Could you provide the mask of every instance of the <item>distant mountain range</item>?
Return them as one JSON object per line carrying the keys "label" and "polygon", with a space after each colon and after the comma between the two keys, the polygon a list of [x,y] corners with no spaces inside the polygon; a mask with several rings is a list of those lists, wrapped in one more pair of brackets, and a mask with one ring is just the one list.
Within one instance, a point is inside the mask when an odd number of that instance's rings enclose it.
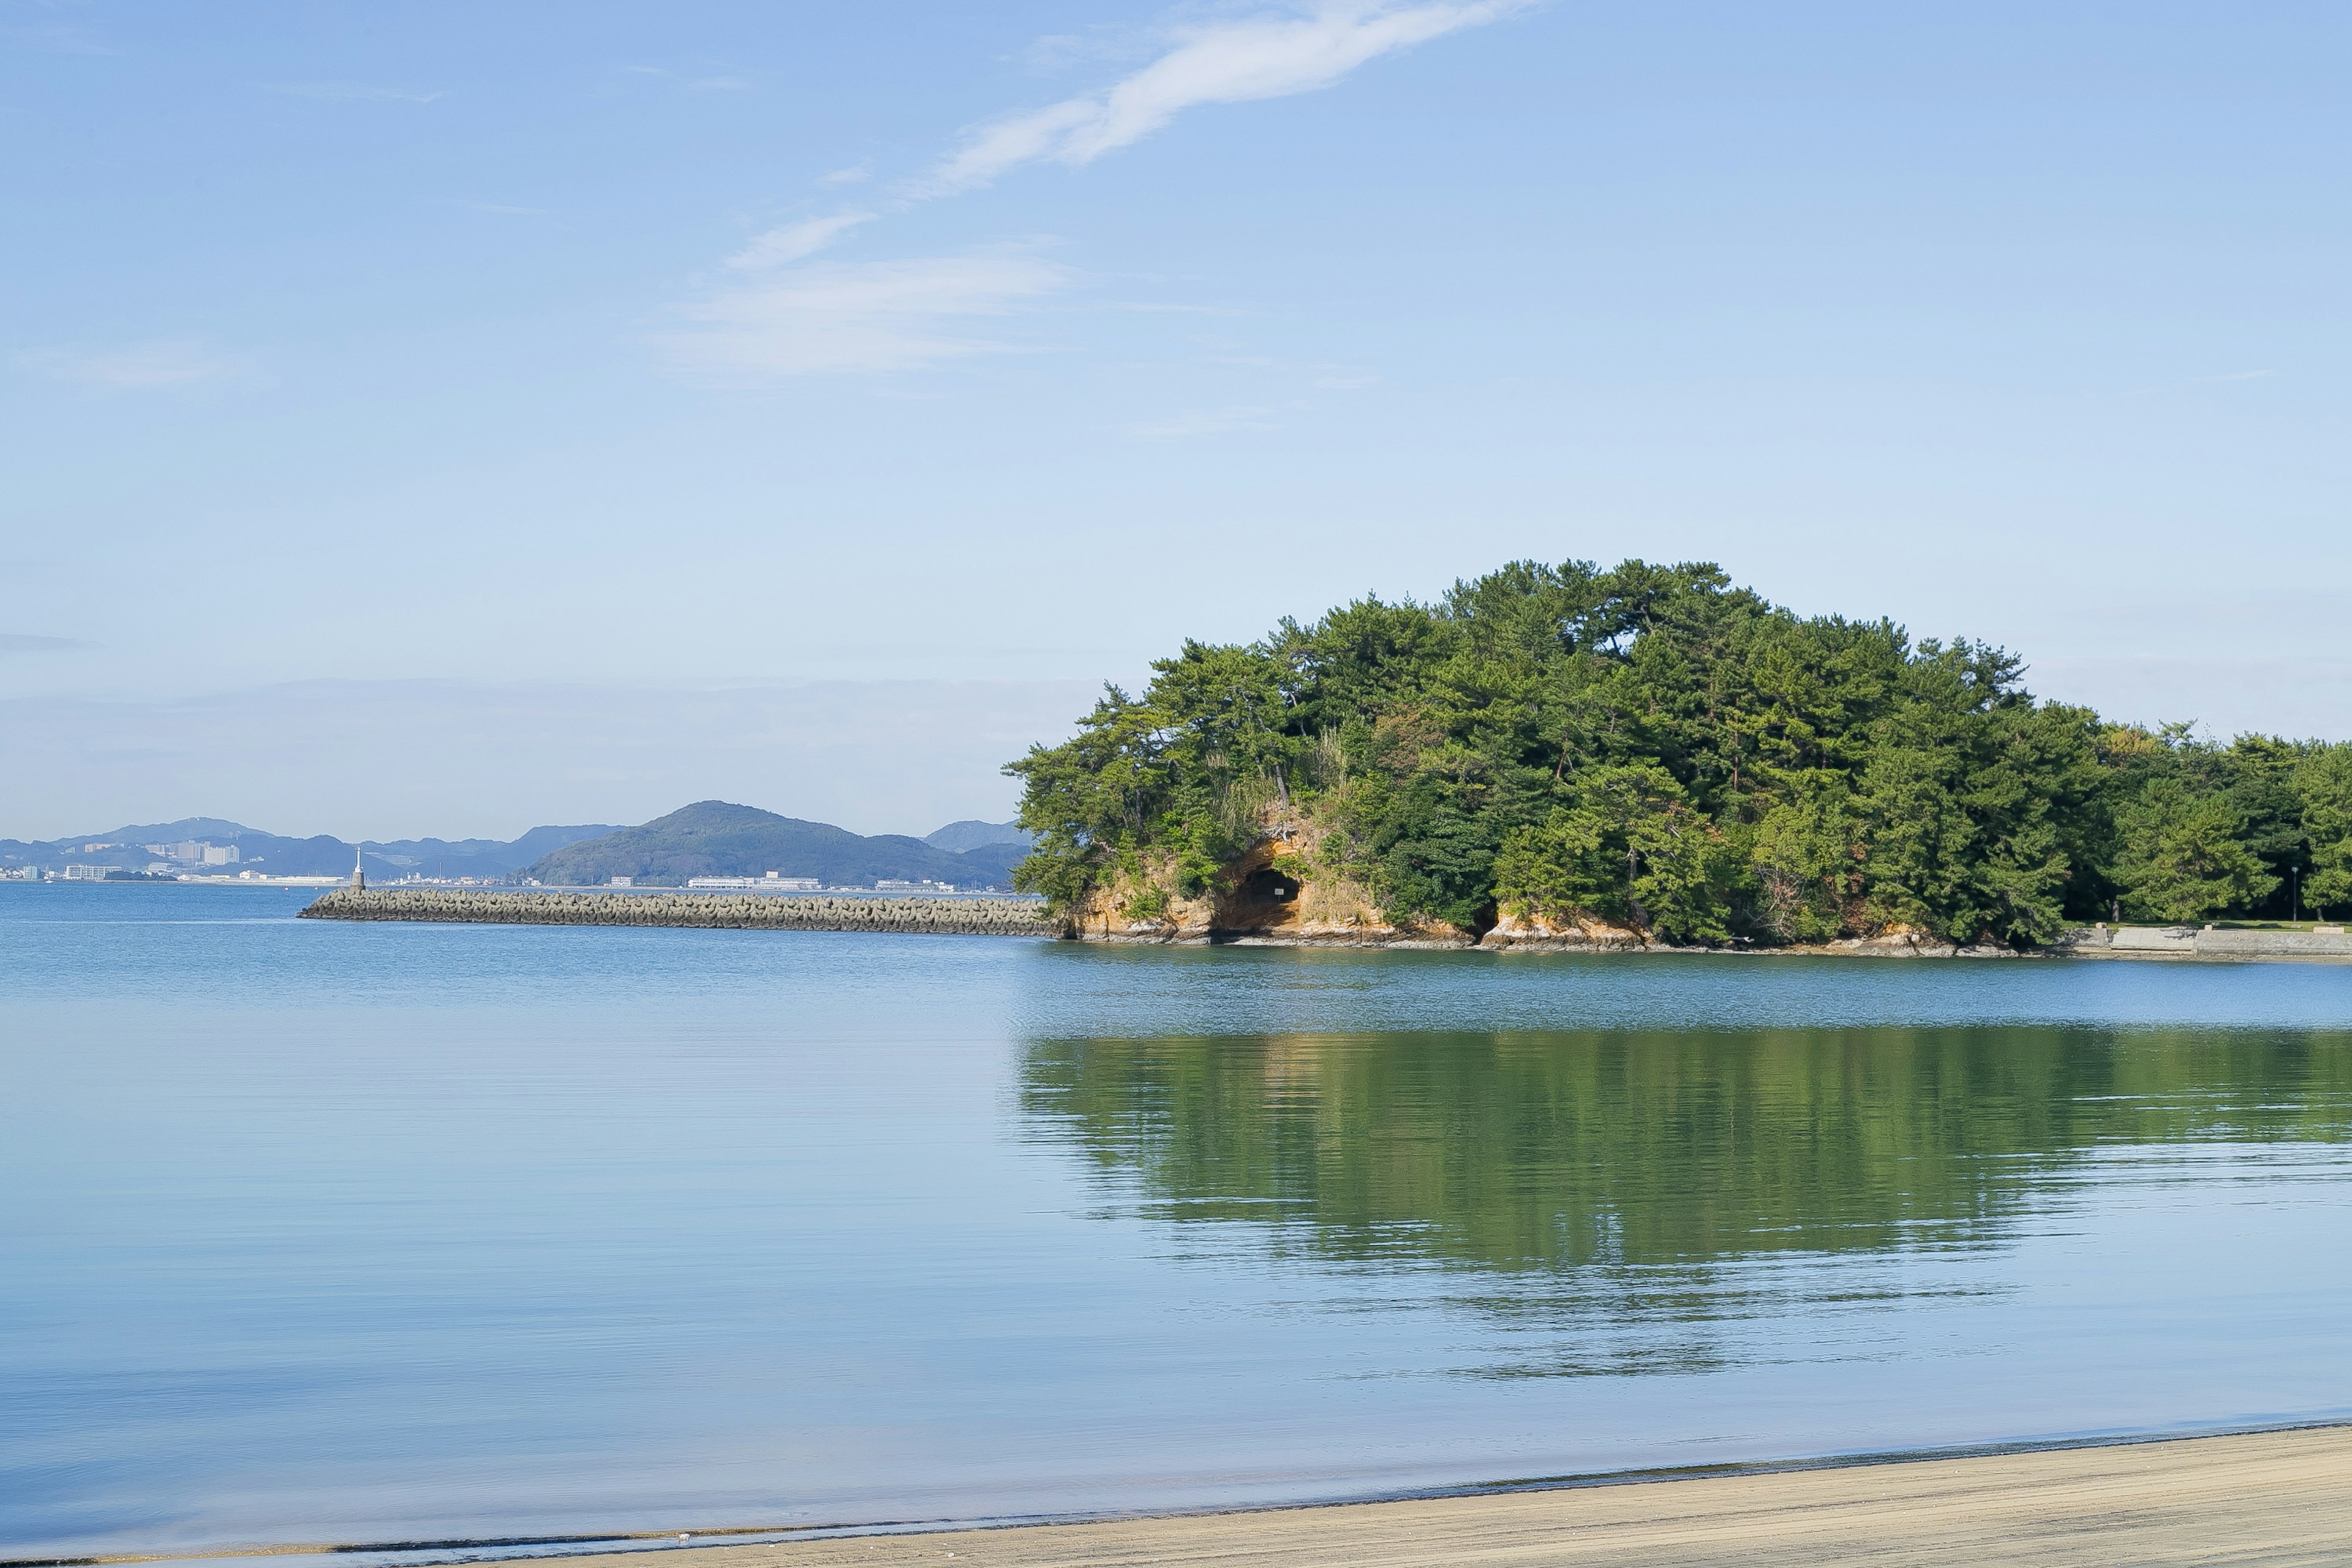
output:
{"label": "distant mountain range", "polygon": [[1027,853],[1028,837],[1011,825],[957,822],[923,839],[894,835],[862,837],[834,826],[795,819],[743,805],[706,800],[644,825],[559,847],[527,868],[526,876],[548,885],[601,885],[624,876],[643,886],[676,886],[701,877],[761,877],[772,871],[789,878],[813,878],[828,886],[869,886],[880,880],[934,881],[966,888],[1009,888],[1012,869]]}
{"label": "distant mountain range", "polygon": [[985,847],[1003,844],[1017,844],[1024,849],[1033,842],[1034,836],[1023,830],[1014,823],[993,823],[967,819],[950,824],[924,837],[922,842],[949,852],[966,853]]}
{"label": "distant mountain range", "polygon": [[[478,838],[347,842],[330,836],[288,838],[221,819],[195,817],[36,842],[0,838],[0,871],[36,867],[57,873],[74,864],[104,865],[137,872],[160,860],[188,870],[217,875],[248,870],[269,876],[345,875],[360,853],[371,879],[392,880],[406,876],[597,884],[625,875],[649,885],[671,885],[699,876],[759,876],[771,869],[837,886],[869,886],[880,879],[938,881],[979,888],[1009,888],[1010,870],[1025,855],[1030,837],[1014,825],[960,820],[919,839],[898,836],[861,837],[840,828],[719,802],[704,802],[635,828],[606,825],[542,826],[509,842]],[[186,846],[209,846],[216,854],[210,864],[181,861],[173,853]]]}
{"label": "distant mountain range", "polygon": [[47,842],[0,840],[0,867],[35,866],[53,871],[79,863],[113,866],[138,871],[157,859],[178,865],[171,851],[184,845],[208,845],[216,851],[235,850],[236,858],[185,864],[182,868],[218,875],[250,870],[271,876],[348,875],[356,852],[362,852],[368,875],[388,879],[414,873],[429,877],[504,879],[562,845],[614,832],[611,825],[549,826],[535,827],[511,842],[485,839],[369,841],[357,845],[329,836],[298,838],[282,837],[222,819],[196,817],[163,824],[135,825]]}

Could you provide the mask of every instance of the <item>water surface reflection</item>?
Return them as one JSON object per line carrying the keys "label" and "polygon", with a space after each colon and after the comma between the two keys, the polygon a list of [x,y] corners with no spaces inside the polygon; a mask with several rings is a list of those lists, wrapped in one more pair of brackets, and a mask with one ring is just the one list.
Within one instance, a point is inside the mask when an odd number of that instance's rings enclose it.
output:
{"label": "water surface reflection", "polygon": [[[1121,1211],[1173,1226],[1176,1248],[1244,1249],[1343,1274],[1417,1277],[1493,1327],[1517,1327],[1507,1357],[1473,1356],[1454,1370],[1482,1376],[1699,1370],[1793,1353],[1786,1340],[1728,1341],[1712,1329],[1738,1320],[1862,1313],[1925,1298],[2010,1289],[2004,1278],[1930,1266],[2010,1246],[2025,1216],[2062,1214],[2084,1182],[2161,1184],[2191,1150],[2228,1153],[2250,1178],[2292,1182],[2295,1160],[2266,1156],[2269,1146],[2343,1142],[2352,1129],[2352,1051],[2345,1036],[2311,1032],[2167,1033],[2004,1026],[1923,1030],[1517,1033],[1034,1041],[1023,1055],[1019,1099],[1029,1138],[1081,1153],[1095,1190]],[[1840,1355],[1869,1354],[1869,1337],[1846,1333]],[[1428,1291],[1406,1289],[1395,1304],[1425,1308]]]}

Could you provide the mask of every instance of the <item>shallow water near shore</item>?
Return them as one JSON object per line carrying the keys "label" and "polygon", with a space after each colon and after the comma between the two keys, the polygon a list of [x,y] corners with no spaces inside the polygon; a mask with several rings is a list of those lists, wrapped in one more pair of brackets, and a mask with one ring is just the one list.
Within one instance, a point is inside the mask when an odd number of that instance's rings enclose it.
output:
{"label": "shallow water near shore", "polygon": [[1006,939],[296,921],[306,895],[272,889],[0,885],[0,1557],[1021,1516],[1326,1499],[1543,1477],[2352,1417],[2352,969],[1107,948]]}

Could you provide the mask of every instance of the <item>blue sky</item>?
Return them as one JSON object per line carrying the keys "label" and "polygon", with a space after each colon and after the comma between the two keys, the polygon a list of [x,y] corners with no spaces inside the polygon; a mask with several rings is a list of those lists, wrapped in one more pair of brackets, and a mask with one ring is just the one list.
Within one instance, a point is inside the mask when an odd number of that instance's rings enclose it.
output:
{"label": "blue sky", "polygon": [[[7,433],[0,513],[0,835],[53,834],[204,812],[291,832],[510,834],[541,820],[635,820],[707,793],[877,832],[1008,810],[1007,736],[1053,737],[1102,678],[1129,679],[1183,636],[1240,639],[1366,592],[1425,595],[1511,557],[1713,559],[1781,603],[2000,640],[2029,657],[2036,689],[2137,719],[2352,736],[2346,610],[2352,204],[2341,7],[1577,5],[1477,0],[1213,5],[144,5],[0,1],[0,404]],[[873,736],[829,730],[845,682],[872,682]]]}

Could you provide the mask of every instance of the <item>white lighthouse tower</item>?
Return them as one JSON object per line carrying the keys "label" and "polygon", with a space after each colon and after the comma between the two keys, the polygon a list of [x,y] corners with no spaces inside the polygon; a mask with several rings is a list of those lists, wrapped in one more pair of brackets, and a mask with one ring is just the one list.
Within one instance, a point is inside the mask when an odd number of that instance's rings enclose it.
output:
{"label": "white lighthouse tower", "polygon": [[363,856],[363,852],[355,848],[354,867],[351,878],[350,886],[352,890],[363,890],[365,887],[364,874],[362,863]]}

